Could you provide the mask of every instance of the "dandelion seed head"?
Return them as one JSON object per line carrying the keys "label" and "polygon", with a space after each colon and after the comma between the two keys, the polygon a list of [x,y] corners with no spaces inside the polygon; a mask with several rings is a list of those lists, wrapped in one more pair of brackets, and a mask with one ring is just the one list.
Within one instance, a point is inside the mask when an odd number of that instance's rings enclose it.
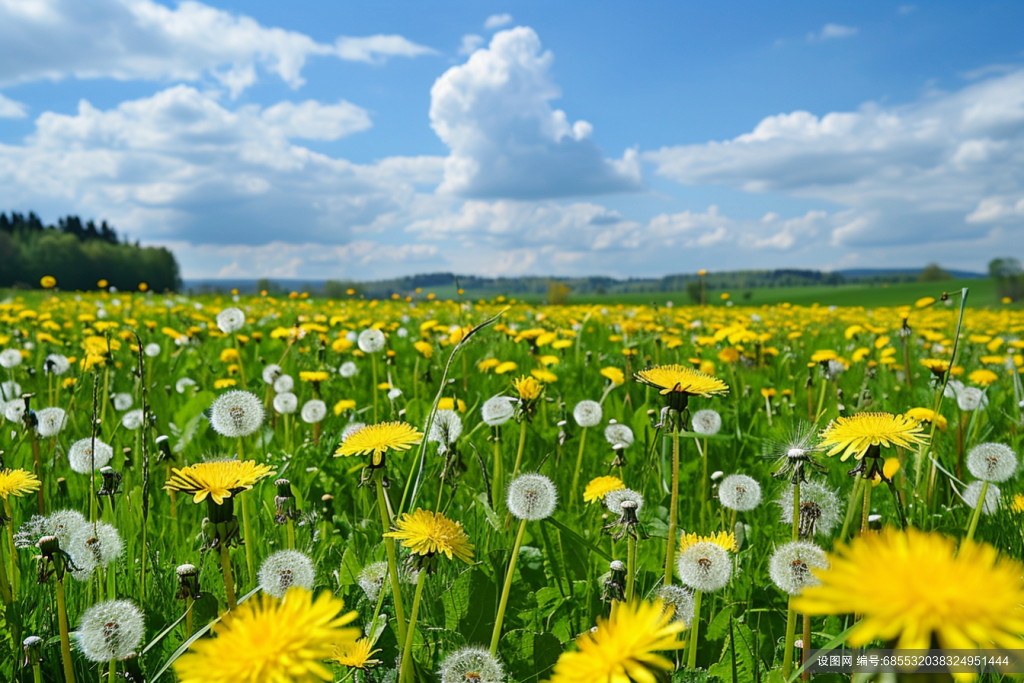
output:
{"label": "dandelion seed head", "polygon": [[159,344],[155,343],[148,343],[144,348],[144,352],[146,356],[151,358],[159,356],[161,352],[161,348]]}
{"label": "dandelion seed head", "polygon": [[693,414],[691,421],[692,430],[704,436],[712,436],[716,434],[720,431],[722,424],[721,416],[718,412],[712,409],[702,409]]}
{"label": "dandelion seed head", "polygon": [[444,455],[448,450],[449,446],[455,443],[463,431],[463,424],[460,416],[454,410],[439,410],[435,415],[429,432],[428,441],[438,443],[438,453]]}
{"label": "dandelion seed head", "polygon": [[585,428],[596,426],[601,422],[603,412],[600,404],[595,401],[589,400],[584,400],[577,403],[573,411],[574,418],[578,425]]}
{"label": "dandelion seed head", "polygon": [[354,422],[347,425],[343,430],[340,436],[340,442],[343,443],[353,434],[364,428],[367,424],[360,422]]}
{"label": "dandelion seed head", "polygon": [[0,354],[0,366],[6,369],[11,369],[19,365],[22,360],[21,352],[16,349],[4,349]]}
{"label": "dandelion seed head", "polygon": [[133,404],[133,398],[131,394],[122,392],[114,395],[112,401],[116,410],[121,411],[129,410]]}
{"label": "dandelion seed head", "polygon": [[301,410],[301,419],[305,422],[311,424],[320,422],[326,417],[327,411],[326,405],[323,400],[313,399],[304,404]]}
{"label": "dandelion seed head", "polygon": [[284,393],[291,392],[294,388],[294,380],[291,375],[281,374],[275,380],[273,386],[275,393]]}
{"label": "dandelion seed head", "polygon": [[357,342],[359,349],[365,353],[376,353],[380,351],[384,348],[386,341],[384,334],[378,329],[374,328],[369,328],[364,330],[359,334]]}
{"label": "dandelion seed head", "polygon": [[980,389],[975,387],[962,387],[956,393],[956,398],[959,409],[967,412],[988,406],[988,399],[984,392]]}
{"label": "dandelion seed head", "polygon": [[449,655],[442,661],[438,674],[441,683],[501,683],[504,679],[504,670],[501,662],[486,649],[479,647],[466,647],[456,651]]}
{"label": "dandelion seed head", "polygon": [[[811,481],[800,486],[800,518],[801,536],[820,534],[827,537],[841,523],[843,508],[841,500],[835,491],[822,483]],[[773,502],[780,507],[780,522],[792,526],[793,519],[794,485],[784,487],[778,499]]]}
{"label": "dandelion seed head", "polygon": [[[982,508],[982,513],[989,515],[994,514],[999,508],[1001,497],[1001,491],[995,484],[989,483]],[[981,497],[981,491],[984,485],[983,481],[975,481],[968,485],[963,492],[962,497],[966,504],[974,510],[978,505]]]}
{"label": "dandelion seed head", "polygon": [[507,504],[509,512],[518,519],[533,521],[541,520],[548,517],[554,512],[557,502],[557,490],[549,478],[539,474],[531,473],[521,475],[511,482],[508,489]]}
{"label": "dandelion seed head", "polygon": [[358,371],[358,368],[354,362],[350,361],[345,361],[339,368],[339,374],[344,378],[350,378],[356,375]]}
{"label": "dandelion seed head", "polygon": [[62,409],[57,407],[49,407],[41,410],[36,413],[38,423],[36,428],[40,437],[49,438],[57,435],[66,426],[67,420],[66,412]]}
{"label": "dandelion seed head", "polygon": [[981,480],[993,482],[1003,482],[1013,476],[1017,467],[1017,459],[1015,454],[1009,446],[998,443],[983,443],[974,447],[969,453],[967,459],[968,468],[972,475]]}
{"label": "dandelion seed head", "polygon": [[627,448],[634,444],[634,435],[630,427],[621,423],[612,423],[607,426],[604,433],[606,440],[614,447]]}
{"label": "dandelion seed head", "polygon": [[144,633],[144,615],[133,602],[126,600],[112,600],[95,604],[83,614],[76,636],[77,645],[87,659],[93,662],[105,662],[122,659],[132,654],[140,643]]}
{"label": "dandelion seed head", "polygon": [[216,318],[216,323],[218,327],[223,333],[228,334],[236,332],[242,328],[246,321],[245,313],[236,307],[231,307],[221,311]]}
{"label": "dandelion seed head", "polygon": [[22,388],[20,384],[13,380],[6,380],[0,384],[0,399],[11,401],[20,397],[22,393]]}
{"label": "dandelion seed head", "polygon": [[290,414],[296,411],[298,404],[298,400],[295,394],[290,392],[283,392],[276,395],[273,400],[273,407],[278,414]]}
{"label": "dandelion seed head", "polygon": [[59,354],[50,354],[44,359],[43,370],[45,374],[62,375],[70,369],[70,364],[66,356]]}
{"label": "dandelion seed head", "polygon": [[175,389],[177,393],[182,394],[190,387],[196,386],[196,382],[190,378],[186,377],[182,377],[176,381],[175,385]]}
{"label": "dandelion seed head", "polygon": [[235,438],[252,434],[258,430],[264,420],[264,410],[262,401],[255,395],[247,391],[236,390],[227,392],[216,399],[211,406],[210,413],[210,419],[211,427],[220,435],[231,438]]}
{"label": "dandelion seed head", "polygon": [[481,409],[481,416],[486,424],[493,427],[503,425],[513,416],[515,409],[513,403],[513,399],[505,396],[498,395],[493,397],[484,403]]}
{"label": "dandelion seed head", "polygon": [[719,485],[719,500],[725,508],[738,511],[751,511],[761,503],[761,488],[758,482],[749,476],[741,474],[733,474],[724,478]]}
{"label": "dandelion seed head", "polygon": [[728,552],[717,544],[707,541],[700,541],[682,551],[677,562],[677,571],[682,583],[696,591],[707,592],[714,592],[724,587],[731,578],[732,570],[732,562]]}
{"label": "dandelion seed head", "polygon": [[681,621],[689,627],[692,621],[695,607],[693,593],[685,588],[674,585],[669,585],[661,587],[656,594],[657,598],[663,602],[666,610],[673,609],[672,621]]}
{"label": "dandelion seed head", "polygon": [[643,507],[644,499],[641,494],[633,490],[626,488],[608,492],[604,497],[603,501],[607,509],[611,512],[617,515],[622,514],[622,508],[624,503],[628,501],[634,504],[637,512]]}
{"label": "dandelion seed head", "polygon": [[15,400],[8,401],[4,407],[4,417],[11,422],[19,423],[23,421],[25,410],[25,405],[23,400],[19,399],[13,399]]}
{"label": "dandelion seed head", "polygon": [[279,376],[281,375],[283,371],[280,365],[276,364],[267,364],[262,371],[262,380],[268,385],[273,386]]}
{"label": "dandelion seed head", "polygon": [[298,586],[307,590],[312,588],[315,578],[315,570],[312,560],[303,553],[292,550],[284,550],[272,553],[262,564],[258,572],[258,578],[262,591],[276,598],[282,598],[291,586]]}
{"label": "dandelion seed head", "polygon": [[137,409],[128,412],[123,415],[121,420],[122,426],[128,430],[134,431],[142,426],[144,421],[143,412],[141,409]]}
{"label": "dandelion seed head", "polygon": [[93,469],[98,470],[107,465],[113,456],[113,450],[111,446],[96,438],[94,448],[92,437],[79,440],[73,443],[68,452],[68,461],[73,471],[80,474],[89,474]]}
{"label": "dandelion seed head", "polygon": [[830,566],[825,552],[815,544],[805,541],[792,541],[779,547],[772,556],[769,563],[769,574],[773,582],[783,591],[791,595],[797,595],[805,588],[822,584],[820,580],[812,573],[811,569],[826,569]]}
{"label": "dandelion seed head", "polygon": [[378,562],[366,566],[360,573],[358,577],[358,584],[364,592],[368,601],[374,602],[378,599],[380,592],[386,584],[386,580],[388,576],[388,566],[387,562]]}

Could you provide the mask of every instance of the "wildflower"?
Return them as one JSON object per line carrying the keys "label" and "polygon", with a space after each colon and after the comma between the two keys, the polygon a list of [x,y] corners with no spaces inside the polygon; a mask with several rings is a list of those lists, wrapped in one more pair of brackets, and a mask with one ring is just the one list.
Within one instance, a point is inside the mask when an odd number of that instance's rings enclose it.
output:
{"label": "wildflower", "polygon": [[505,680],[503,667],[500,661],[483,648],[477,647],[464,647],[447,656],[442,662],[438,674],[441,683],[501,683]]}
{"label": "wildflower", "polygon": [[492,427],[503,425],[514,415],[514,408],[512,404],[513,399],[501,395],[493,397],[484,403],[481,409],[481,417],[485,423]]}
{"label": "wildflower", "polygon": [[117,411],[124,411],[129,409],[133,404],[133,398],[131,394],[127,393],[118,393],[113,396],[112,400],[114,407]]}
{"label": "wildflower", "polygon": [[[1001,492],[999,488],[993,484],[989,483],[985,494],[984,501],[981,510],[984,514],[990,515],[995,513],[998,509],[1001,498]],[[986,483],[981,481],[975,481],[968,485],[964,490],[962,496],[963,500],[971,509],[977,509],[982,494],[982,490]]]}
{"label": "wildflower", "polygon": [[988,399],[982,390],[974,387],[964,387],[959,389],[956,394],[956,398],[958,406],[962,411],[968,412],[987,407],[988,403]]}
{"label": "wildflower", "polygon": [[140,428],[143,424],[144,420],[143,411],[140,409],[136,409],[128,412],[123,415],[121,420],[122,426],[129,430],[133,431]]}
{"label": "wildflower", "polygon": [[326,381],[329,377],[329,373],[322,371],[300,371],[299,376],[301,381],[313,383],[318,383]]}
{"label": "wildflower", "polygon": [[291,392],[294,388],[294,380],[290,375],[284,374],[280,374],[275,381],[273,385],[274,391],[277,393],[284,393]]}
{"label": "wildflower", "polygon": [[579,426],[586,428],[595,426],[601,422],[602,416],[602,408],[596,401],[588,400],[583,400],[576,404],[573,413],[574,418]]}
{"label": "wildflower", "polygon": [[634,441],[634,435],[630,427],[624,424],[612,421],[606,428],[604,434],[606,439],[614,448],[623,449],[633,445]]}
{"label": "wildflower", "polygon": [[840,417],[832,421],[821,434],[821,448],[828,449],[827,455],[831,456],[842,452],[840,460],[845,461],[852,455],[858,460],[862,460],[872,446],[897,446],[907,448],[924,442],[922,428],[918,422],[903,415],[895,415],[887,413],[860,413],[849,417]]}
{"label": "wildflower", "polygon": [[660,588],[656,594],[657,598],[663,602],[667,613],[670,609],[672,621],[682,621],[688,628],[692,621],[695,607],[693,593],[679,586],[673,585],[667,585]]}
{"label": "wildflower", "polygon": [[659,390],[659,393],[667,398],[670,406],[678,410],[685,408],[688,397],[695,395],[707,397],[725,394],[729,389],[725,383],[715,377],[693,369],[678,365],[661,365],[638,371],[635,376],[637,381]]}
{"label": "wildflower", "polygon": [[95,604],[83,614],[79,627],[75,634],[78,646],[88,660],[95,662],[105,662],[124,659],[134,652],[144,635],[144,615],[134,603],[128,600],[111,600]]}
{"label": "wildflower", "polygon": [[596,501],[602,501],[608,493],[626,488],[619,477],[609,476],[602,476],[591,480],[586,487],[584,491],[583,498],[584,502],[589,503]]}
{"label": "wildflower", "polygon": [[339,374],[346,379],[354,377],[357,373],[358,369],[355,363],[351,361],[345,361],[339,368]]}
{"label": "wildflower", "polygon": [[615,514],[621,514],[623,504],[628,501],[632,503],[634,507],[633,509],[638,512],[643,507],[644,499],[641,494],[633,490],[626,488],[621,488],[610,492],[605,495],[603,501],[606,508],[611,512]]}
{"label": "wildflower", "polygon": [[59,376],[70,370],[70,363],[65,355],[57,354],[50,354],[46,356],[43,365],[43,372],[48,375],[51,374]]}
{"label": "wildflower", "polygon": [[558,659],[550,683],[583,683],[641,681],[649,683],[665,678],[673,668],[673,663],[658,652],[683,648],[684,642],[678,639],[678,634],[685,629],[684,622],[672,619],[661,601],[621,603],[609,619],[599,618],[596,628],[577,639],[575,651],[566,651]]}
{"label": "wildflower", "polygon": [[296,411],[298,404],[298,400],[295,394],[290,392],[277,393],[273,400],[273,407],[278,414],[290,414]]}
{"label": "wildflower", "polygon": [[721,416],[718,412],[712,409],[703,409],[698,411],[691,417],[692,430],[704,436],[712,436],[716,434],[720,431],[722,424]]}
{"label": "wildflower", "polygon": [[386,342],[385,336],[379,329],[373,328],[369,328],[360,333],[357,342],[360,350],[366,353],[376,353],[383,349]]}
{"label": "wildflower", "polygon": [[73,471],[82,474],[87,474],[93,470],[98,470],[109,463],[113,455],[112,447],[98,439],[85,438],[73,443],[68,452],[68,461]]}
{"label": "wildflower", "polygon": [[995,443],[984,443],[976,446],[968,453],[967,466],[972,475],[981,480],[992,482],[1003,482],[1010,478],[1016,470],[1017,464],[1016,456],[1011,448],[1003,444]]}
{"label": "wildflower", "polygon": [[272,386],[283,371],[280,365],[276,364],[267,364],[262,371],[262,378],[265,383]]}
{"label": "wildflower", "polygon": [[[840,499],[836,492],[824,484],[812,481],[803,484],[800,489],[799,525],[798,529],[800,537],[804,538],[819,534],[828,537],[842,520],[842,507]],[[788,526],[793,525],[793,510],[794,486],[786,486],[775,503],[780,509],[780,521]]]}
{"label": "wildflower", "polygon": [[332,412],[336,415],[340,416],[345,410],[352,410],[356,408],[356,401],[349,399],[341,399],[332,407]]}
{"label": "wildflower", "polygon": [[246,321],[245,314],[238,308],[232,307],[223,310],[216,316],[216,323],[219,329],[225,334],[231,334],[241,329],[244,325]]}
{"label": "wildflower", "polygon": [[464,531],[461,523],[450,520],[442,514],[420,509],[410,513],[404,513],[395,523],[396,530],[385,533],[385,537],[397,539],[413,553],[427,559],[443,553],[449,560],[455,557],[468,563],[473,559],[473,547]]}
{"label": "wildflower", "polygon": [[6,501],[10,496],[23,497],[25,494],[34,492],[40,488],[41,484],[40,480],[33,474],[23,469],[5,469],[0,469],[0,498]]}
{"label": "wildflower", "polygon": [[293,586],[297,586],[306,590],[312,589],[315,577],[315,568],[311,559],[306,555],[300,552],[292,550],[283,550],[271,554],[261,565],[258,574],[260,588],[266,593],[276,598],[283,598],[289,589]]}
{"label": "wildflower", "polygon": [[[888,642],[896,649],[928,649],[935,638],[941,648],[971,649],[1018,648],[1024,629],[1024,565],[1000,555],[994,547],[965,540],[958,549],[952,538],[911,528],[904,532],[888,529],[880,533],[856,536],[849,545],[840,545],[830,559],[830,569],[816,572],[823,585],[807,588],[792,606],[799,612],[814,615],[857,613],[860,617],[847,639],[848,646],[859,647],[877,639]],[[884,567],[884,581],[863,580]]]}
{"label": "wildflower", "polygon": [[413,426],[403,422],[387,422],[364,427],[344,438],[341,444],[334,454],[335,456],[372,455],[371,466],[378,467],[383,464],[385,455],[389,450],[406,451],[421,442],[423,435]]}
{"label": "wildflower", "polygon": [[983,387],[987,387],[998,380],[998,375],[990,370],[986,369],[979,369],[970,373],[968,377],[970,381]]}
{"label": "wildflower", "polygon": [[0,366],[6,369],[11,369],[19,365],[23,359],[20,351],[16,349],[4,349],[0,354]]}
{"label": "wildflower", "polygon": [[190,387],[196,386],[196,382],[190,378],[184,377],[177,380],[175,384],[175,389],[177,393],[182,394]]}
{"label": "wildflower", "polygon": [[543,392],[544,387],[536,378],[523,376],[514,381],[514,386],[519,396],[521,402],[526,403],[532,402],[537,400]]}
{"label": "wildflower", "polygon": [[448,452],[450,446],[456,442],[463,430],[463,424],[460,416],[452,410],[438,410],[431,424],[428,441],[438,443],[438,453],[442,455]]}
{"label": "wildflower", "polygon": [[724,478],[719,486],[719,499],[724,508],[739,511],[749,511],[757,507],[761,500],[761,488],[758,482],[749,476],[738,474],[733,474]]}
{"label": "wildflower", "polygon": [[619,386],[625,383],[625,375],[621,369],[614,367],[605,367],[600,370],[600,374],[611,382],[613,386]]}
{"label": "wildflower", "polygon": [[261,480],[274,474],[269,466],[255,463],[254,461],[222,460],[194,464],[181,469],[173,468],[173,472],[164,489],[193,494],[194,503],[201,503],[209,497],[218,505],[240,492],[250,489]]}
{"label": "wildflower", "polygon": [[[119,557],[123,551],[123,542],[117,529],[112,525],[99,521],[92,523],[84,523],[73,532],[66,546],[62,546],[72,558],[76,565],[93,567],[97,566],[105,568]],[[81,575],[77,571],[73,576],[78,580],[85,580],[92,570]]]}
{"label": "wildflower", "polygon": [[726,549],[721,545],[709,540],[699,540],[682,550],[677,561],[677,571],[682,583],[697,591],[704,592],[712,592],[723,588],[731,578],[732,570],[732,562]]}
{"label": "wildflower", "polygon": [[305,423],[312,424],[320,422],[326,417],[327,411],[326,405],[322,400],[316,399],[312,399],[304,404],[301,410],[301,418]]}
{"label": "wildflower", "polygon": [[783,592],[792,595],[799,595],[805,588],[820,585],[821,581],[812,573],[811,569],[828,569],[829,562],[825,552],[815,544],[805,541],[792,541],[778,548],[769,560],[769,573],[772,580]]}
{"label": "wildflower", "polygon": [[557,490],[549,478],[539,474],[522,474],[510,483],[507,496],[507,506],[510,513],[518,519],[533,521],[542,520],[548,517],[553,513],[557,503]]}
{"label": "wildflower", "polygon": [[373,602],[377,600],[381,590],[387,585],[386,581],[388,577],[388,566],[387,562],[378,562],[366,566],[360,573],[357,580],[359,585],[364,592],[368,601]]}
{"label": "wildflower", "polygon": [[922,407],[917,407],[908,410],[904,413],[906,417],[911,418],[920,422],[929,423],[935,422],[937,427],[940,431],[945,432],[949,423],[945,417],[931,409]]}
{"label": "wildflower", "polygon": [[344,628],[356,618],[356,612],[343,613],[344,603],[327,592],[323,593],[314,601],[311,592],[293,586],[282,601],[266,595],[248,600],[226,614],[213,630],[215,637],[202,639],[193,643],[187,652],[175,662],[174,669],[180,683],[277,683],[281,681],[292,683],[311,683],[333,680],[332,672],[321,663],[332,656],[336,648],[347,648],[354,644],[360,634],[357,628]]}
{"label": "wildflower", "polygon": [[250,435],[257,431],[262,424],[264,417],[264,410],[262,401],[252,393],[239,390],[224,393],[214,401],[210,409],[210,425],[219,434],[226,437],[235,438]]}
{"label": "wildflower", "polygon": [[41,409],[36,413],[37,423],[36,429],[40,437],[47,438],[54,437],[66,426],[67,420],[66,414],[63,409],[55,407]]}
{"label": "wildflower", "polygon": [[364,669],[379,663],[379,660],[371,659],[374,654],[381,651],[378,649],[372,649],[373,644],[368,638],[361,638],[352,643],[347,643],[336,648],[332,658],[337,663],[351,668]]}

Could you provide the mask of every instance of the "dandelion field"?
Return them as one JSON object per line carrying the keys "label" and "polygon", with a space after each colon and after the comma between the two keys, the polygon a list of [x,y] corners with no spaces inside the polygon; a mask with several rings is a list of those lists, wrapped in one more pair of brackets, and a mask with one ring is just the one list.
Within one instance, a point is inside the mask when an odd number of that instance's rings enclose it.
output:
{"label": "dandelion field", "polygon": [[195,297],[125,292],[51,293],[41,298],[0,300],[0,451],[4,528],[0,544],[0,679],[18,681],[322,681],[780,681],[799,678],[801,646],[1019,648],[1024,629],[1024,497],[1017,474],[1024,417],[1024,311],[962,305],[961,291],[888,308],[769,306],[528,305],[513,301],[442,301],[418,292],[402,299],[331,301],[295,297]]}

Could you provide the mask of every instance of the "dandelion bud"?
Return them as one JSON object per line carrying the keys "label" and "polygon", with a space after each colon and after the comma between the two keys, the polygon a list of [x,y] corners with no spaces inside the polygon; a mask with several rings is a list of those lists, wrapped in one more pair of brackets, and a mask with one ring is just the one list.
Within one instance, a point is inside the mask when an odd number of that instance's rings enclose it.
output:
{"label": "dandelion bud", "polygon": [[677,571],[682,583],[697,591],[706,592],[716,591],[727,585],[732,573],[732,562],[728,552],[720,546],[714,543],[706,541],[700,541],[683,550],[677,562]]}
{"label": "dandelion bud", "polygon": [[216,324],[221,331],[226,334],[230,334],[239,330],[244,326],[246,319],[244,313],[239,309],[235,307],[231,307],[223,310],[216,316]]}
{"label": "dandelion bud", "polygon": [[[987,489],[982,507],[982,512],[987,515],[994,514],[998,509],[1001,498],[1001,491],[996,485],[989,483]],[[965,487],[962,497],[965,503],[974,510],[978,506],[982,493],[981,493],[985,483],[981,481],[976,481]]]}
{"label": "dandelion bud", "polygon": [[311,559],[301,552],[290,550],[284,550],[275,553],[268,557],[262,564],[258,573],[258,577],[261,589],[270,596],[277,598],[282,598],[291,586],[297,586],[308,590],[312,588],[315,577],[315,569]]}
{"label": "dandelion bud", "polygon": [[502,683],[504,679],[504,671],[501,662],[484,648],[476,647],[465,647],[447,656],[442,662],[438,674],[441,683]]}
{"label": "dandelion bud", "polygon": [[374,328],[369,328],[361,332],[358,337],[358,347],[365,353],[376,353],[384,348],[386,341],[384,334],[378,329]]}
{"label": "dandelion bud", "polygon": [[275,485],[277,488],[277,494],[274,499],[276,508],[275,521],[278,524],[284,524],[290,519],[294,520],[298,517],[298,513],[295,498],[293,494],[289,480],[283,478],[275,481]]}
{"label": "dandelion bud", "polygon": [[201,599],[201,593],[199,583],[199,573],[197,568],[191,564],[181,564],[176,569],[176,574],[178,581],[178,588],[176,594],[176,599],[183,600],[190,597],[194,600]]}
{"label": "dandelion bud", "polygon": [[617,560],[612,560],[609,565],[609,578],[605,581],[601,599],[607,602],[624,600],[625,595],[626,573],[626,567],[624,563]]}
{"label": "dandelion bud", "polygon": [[264,418],[264,410],[262,401],[251,392],[237,390],[227,392],[216,399],[210,407],[210,425],[220,435],[231,438],[235,438],[252,434],[260,428]]}
{"label": "dandelion bud", "polygon": [[75,635],[78,646],[88,660],[94,662],[105,662],[122,659],[132,654],[144,635],[144,614],[129,600],[111,600],[95,604],[85,612]]}
{"label": "dandelion bud", "polygon": [[601,406],[596,401],[588,400],[584,400],[577,403],[573,411],[573,416],[578,425],[584,428],[592,427],[598,425],[601,421],[603,413]]}
{"label": "dandelion bud", "polygon": [[739,511],[750,511],[757,507],[761,500],[761,488],[757,481],[748,476],[740,474],[733,474],[724,478],[719,486],[719,499],[724,508]]}
{"label": "dandelion bud", "polygon": [[995,443],[985,443],[975,446],[969,453],[967,459],[967,466],[972,475],[981,480],[992,482],[1003,482],[1013,476],[1017,466],[1016,456],[1011,448],[1003,444]]}
{"label": "dandelion bud", "polygon": [[386,562],[378,562],[369,565],[360,572],[358,579],[358,583],[364,592],[368,601],[374,602],[378,599],[380,592],[384,587],[388,576],[388,566]]}
{"label": "dandelion bud", "polygon": [[666,610],[673,610],[672,621],[682,621],[688,628],[693,618],[695,605],[692,592],[679,586],[667,585],[659,589],[656,595],[664,604]]}
{"label": "dandelion bud", "polygon": [[493,428],[504,424],[514,415],[514,406],[511,399],[507,397],[498,395],[493,397],[484,403],[481,409],[481,416],[485,423]]}
{"label": "dandelion bud", "polygon": [[769,574],[773,582],[783,591],[791,595],[798,595],[805,588],[822,584],[820,580],[812,573],[811,569],[828,569],[829,563],[826,554],[821,548],[807,541],[792,541],[778,548],[771,558],[769,564]]}
{"label": "dandelion bud", "polygon": [[509,485],[507,499],[507,506],[510,513],[518,519],[533,521],[542,520],[548,517],[554,512],[557,501],[557,491],[551,480],[541,474],[523,474],[518,477]]}
{"label": "dandelion bud", "polygon": [[87,474],[94,470],[98,470],[107,465],[113,456],[113,448],[96,438],[94,446],[92,438],[85,438],[73,443],[68,452],[68,461],[73,471],[82,474]]}
{"label": "dandelion bud", "polygon": [[711,436],[716,434],[720,431],[722,424],[721,416],[717,411],[710,409],[703,409],[695,412],[691,419],[691,424],[693,431],[705,436]]}

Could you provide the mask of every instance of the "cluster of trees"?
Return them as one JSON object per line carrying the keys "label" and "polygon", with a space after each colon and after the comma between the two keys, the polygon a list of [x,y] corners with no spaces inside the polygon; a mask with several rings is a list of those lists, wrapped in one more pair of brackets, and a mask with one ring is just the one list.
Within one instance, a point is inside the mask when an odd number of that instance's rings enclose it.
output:
{"label": "cluster of trees", "polygon": [[98,226],[91,220],[84,222],[76,215],[59,218],[57,225],[46,225],[31,211],[27,216],[13,211],[10,215],[0,212],[0,287],[32,288],[39,287],[41,278],[48,275],[56,278],[58,287],[67,290],[94,290],[100,280],[106,280],[108,284],[122,290],[134,290],[144,281],[152,291],[174,291],[180,288],[181,283],[178,263],[170,250],[162,247],[144,247],[119,240],[116,231],[103,220]]}
{"label": "cluster of trees", "polygon": [[1001,298],[1007,297],[1014,301],[1020,301],[1024,296],[1024,270],[1019,260],[1015,258],[999,258],[989,262],[989,275],[996,282],[997,290],[997,295]]}

